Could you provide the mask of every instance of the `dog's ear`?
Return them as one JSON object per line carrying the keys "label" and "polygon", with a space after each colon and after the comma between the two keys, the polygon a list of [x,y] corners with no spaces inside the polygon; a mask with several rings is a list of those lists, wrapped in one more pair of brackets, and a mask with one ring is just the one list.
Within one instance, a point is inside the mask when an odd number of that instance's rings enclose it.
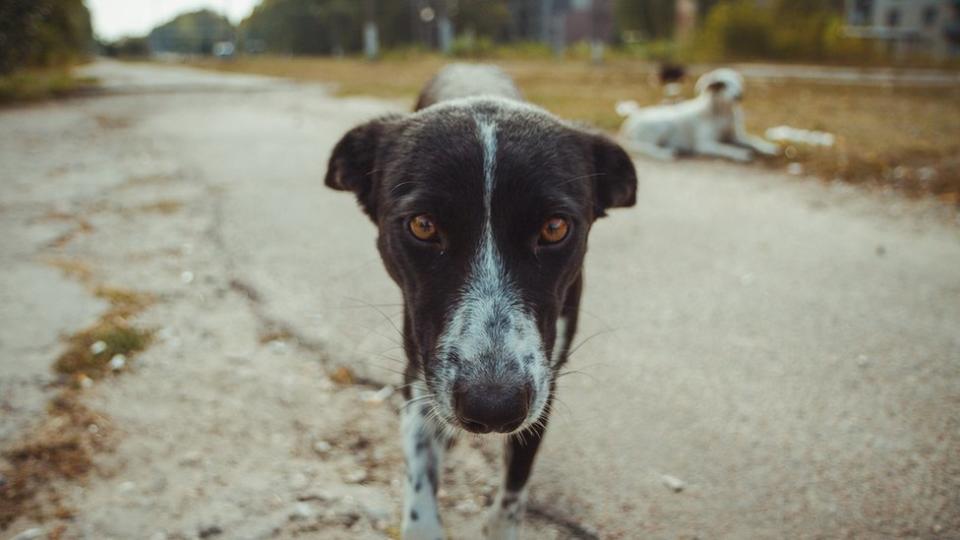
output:
{"label": "dog's ear", "polygon": [[726,83],[723,81],[714,81],[707,86],[707,90],[715,93],[724,90],[726,87]]}
{"label": "dog's ear", "polygon": [[695,91],[699,96],[707,92],[716,93],[726,88],[726,82],[717,78],[711,73],[700,78],[697,82]]}
{"label": "dog's ear", "polygon": [[353,191],[364,212],[376,223],[377,217],[377,204],[379,180],[378,161],[392,140],[401,116],[395,114],[377,118],[354,128],[344,135],[334,148],[329,161],[325,181],[326,186],[336,190]]}
{"label": "dog's ear", "polygon": [[595,200],[595,217],[604,217],[608,208],[633,206],[636,202],[637,180],[635,168],[630,157],[619,145],[604,135],[592,134],[588,136],[590,141],[590,152],[593,162],[594,173],[592,177]]}

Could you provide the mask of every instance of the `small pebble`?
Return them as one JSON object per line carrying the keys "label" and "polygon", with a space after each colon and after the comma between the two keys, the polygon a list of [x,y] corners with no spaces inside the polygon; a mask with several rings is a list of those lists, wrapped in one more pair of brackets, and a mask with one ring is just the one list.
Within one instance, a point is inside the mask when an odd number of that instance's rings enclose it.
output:
{"label": "small pebble", "polygon": [[180,276],[181,282],[185,284],[191,284],[194,280],[194,276],[193,272],[189,271],[183,271]]}
{"label": "small pebble", "polygon": [[125,355],[121,354],[116,354],[110,359],[109,366],[113,371],[117,371],[122,370],[126,363],[126,359]]}
{"label": "small pebble", "polygon": [[268,347],[271,352],[276,355],[282,355],[288,353],[289,347],[285,341],[279,340],[274,340],[269,342]]}
{"label": "small pebble", "polygon": [[95,341],[90,347],[90,352],[95,355],[101,354],[103,352],[107,349],[107,344],[103,341]]}
{"label": "small pebble", "polygon": [[332,445],[324,440],[319,440],[313,443],[313,449],[317,454],[323,455],[329,453],[332,449]]}
{"label": "small pebble", "polygon": [[304,502],[298,502],[293,508],[289,516],[291,520],[295,520],[308,519],[313,516],[313,510],[309,504]]}
{"label": "small pebble", "polygon": [[675,477],[668,475],[661,475],[661,479],[665,486],[672,490],[673,492],[678,493],[685,489],[685,483],[681,480]]}
{"label": "small pebble", "polygon": [[194,466],[199,465],[202,461],[202,453],[195,451],[191,451],[184,454],[184,455],[179,462],[180,465],[187,466]]}
{"label": "small pebble", "polygon": [[792,162],[787,167],[787,173],[791,175],[798,176],[802,175],[804,173],[804,169],[802,164],[797,162]]}
{"label": "small pebble", "polygon": [[358,469],[349,473],[345,477],[345,481],[349,483],[361,483],[366,480],[368,476],[366,470]]}

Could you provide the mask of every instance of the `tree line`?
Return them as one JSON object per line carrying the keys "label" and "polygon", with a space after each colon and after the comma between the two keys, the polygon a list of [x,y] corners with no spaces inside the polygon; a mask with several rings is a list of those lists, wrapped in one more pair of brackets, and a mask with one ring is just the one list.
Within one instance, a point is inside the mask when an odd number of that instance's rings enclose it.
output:
{"label": "tree line", "polygon": [[90,53],[94,45],[90,14],[82,0],[1,0],[0,5],[0,75],[5,75],[23,67],[45,67],[68,64]]}

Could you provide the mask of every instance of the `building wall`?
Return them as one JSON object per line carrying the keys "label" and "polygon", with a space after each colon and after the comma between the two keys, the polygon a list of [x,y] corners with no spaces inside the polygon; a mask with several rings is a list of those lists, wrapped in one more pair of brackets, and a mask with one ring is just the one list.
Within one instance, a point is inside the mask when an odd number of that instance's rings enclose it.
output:
{"label": "building wall", "polygon": [[865,38],[881,40],[890,42],[902,52],[929,52],[940,54],[947,52],[950,47],[945,36],[945,29],[952,24],[956,24],[957,12],[954,0],[846,0],[846,20],[852,34]]}

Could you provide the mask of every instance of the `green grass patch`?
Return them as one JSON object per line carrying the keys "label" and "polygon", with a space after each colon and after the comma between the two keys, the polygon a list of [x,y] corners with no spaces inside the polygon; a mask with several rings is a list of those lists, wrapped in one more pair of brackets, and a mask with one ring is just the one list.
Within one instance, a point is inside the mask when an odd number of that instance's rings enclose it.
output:
{"label": "green grass patch", "polygon": [[0,105],[7,105],[26,102],[32,102],[56,98],[67,97],[96,87],[97,82],[95,78],[74,76],[68,68],[52,68],[50,69],[31,69],[19,71],[0,77]]}
{"label": "green grass patch", "polygon": [[[94,379],[101,378],[110,373],[128,369],[129,361],[133,356],[147,348],[153,339],[154,330],[139,328],[132,323],[131,319],[149,306],[154,300],[152,296],[124,289],[105,287],[98,287],[95,291],[97,296],[108,301],[112,306],[97,322],[67,338],[67,348],[56,360],[53,367],[56,372],[70,377],[74,383],[81,383],[85,378]],[[125,359],[122,365],[110,364],[119,354]]]}

